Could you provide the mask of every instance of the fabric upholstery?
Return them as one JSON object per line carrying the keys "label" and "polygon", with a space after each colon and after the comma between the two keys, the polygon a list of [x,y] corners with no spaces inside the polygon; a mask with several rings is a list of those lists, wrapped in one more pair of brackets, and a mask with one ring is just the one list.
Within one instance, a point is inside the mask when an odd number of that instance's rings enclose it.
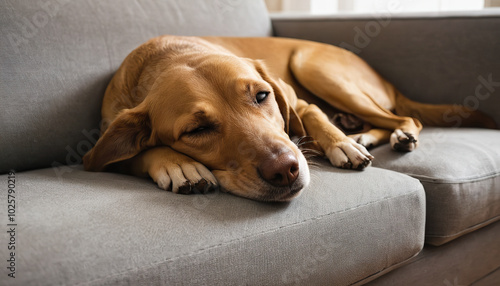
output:
{"label": "fabric upholstery", "polygon": [[81,162],[81,158],[98,136],[101,102],[106,87],[111,77],[128,53],[150,38],[165,34],[190,35],[265,36],[271,35],[270,20],[263,2],[224,0],[212,1],[194,0],[160,1],[156,0],[138,1],[127,0],[95,1],[46,0],[42,1],[0,0],[0,108],[0,120],[2,135],[0,142],[0,174],[10,169],[22,170],[64,164],[77,164]]}
{"label": "fabric upholstery", "polygon": [[[287,204],[268,204],[249,200],[223,193],[214,193],[207,195],[179,195],[160,190],[150,180],[110,173],[92,173],[76,168],[62,175],[50,168],[16,173],[20,209],[18,213],[19,277],[5,281],[5,285],[71,285],[83,283],[93,285],[139,285],[144,281],[151,285],[273,285],[277,284],[330,285],[347,285],[402,262],[417,254],[423,248],[425,216],[425,197],[422,185],[417,180],[405,175],[373,167],[361,172],[339,170],[320,162],[320,167],[313,167],[311,185],[300,197]],[[7,247],[0,247],[0,257],[6,257]],[[9,234],[2,231],[0,238],[3,243]],[[0,216],[6,217],[6,208],[0,208]]]}
{"label": "fabric upholstery", "polygon": [[376,158],[373,165],[407,174],[420,180],[424,186],[426,193],[427,208],[426,241],[437,246],[499,219],[500,215],[500,147],[500,130],[464,129],[424,128],[419,138],[420,144],[418,149],[410,153],[400,153],[392,151],[388,145],[380,146],[371,152]]}
{"label": "fabric upholstery", "polygon": [[498,283],[500,280],[500,267],[493,271],[495,272],[490,273],[486,276],[479,280],[474,283],[473,286],[490,286],[498,284]]}
{"label": "fabric upholstery", "polygon": [[[439,104],[450,103],[463,104],[483,111],[496,119],[497,124],[500,124],[500,114],[498,110],[500,103],[500,68],[497,48],[500,44],[500,19],[500,10],[496,9],[474,12],[423,14],[397,14],[399,1],[391,1],[387,8],[370,15],[308,16],[289,16],[273,17],[273,29],[276,36],[298,38],[323,42],[344,47],[356,53],[369,63],[378,72],[392,83],[406,96],[416,101]],[[449,116],[450,122],[454,124],[460,123],[462,119]]]}
{"label": "fabric upholstery", "polygon": [[492,286],[497,285],[500,280],[499,272],[500,268],[500,245],[499,241],[500,233],[500,221],[457,239],[445,245],[437,247],[430,246],[426,246],[423,251],[408,264],[365,285],[372,286],[413,285],[425,286],[444,285],[459,285]]}

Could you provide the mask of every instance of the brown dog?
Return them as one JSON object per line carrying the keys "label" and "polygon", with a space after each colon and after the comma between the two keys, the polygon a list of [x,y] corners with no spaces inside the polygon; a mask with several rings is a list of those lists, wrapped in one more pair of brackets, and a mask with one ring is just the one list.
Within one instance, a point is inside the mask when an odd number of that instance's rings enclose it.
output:
{"label": "brown dog", "polygon": [[[483,114],[463,107],[429,105],[416,103],[404,97],[361,59],[348,51],[333,46],[306,41],[276,38],[239,38],[162,36],[150,40],[136,49],[126,58],[107,88],[102,107],[103,124],[101,137],[95,146],[84,158],[85,170],[96,171],[111,169],[139,175],[148,175],[163,189],[181,193],[203,191],[221,186],[226,191],[252,199],[272,201],[287,201],[297,196],[310,180],[306,159],[295,143],[290,140],[291,136],[310,136],[316,141],[308,147],[321,151],[335,167],[360,170],[368,166],[373,158],[366,148],[391,141],[392,148],[399,151],[411,151],[416,149],[422,125],[449,126],[455,123],[445,121],[443,114],[471,114],[463,121],[465,126],[495,127],[495,123]],[[331,122],[332,118],[344,127],[351,125],[375,126],[348,136]]]}

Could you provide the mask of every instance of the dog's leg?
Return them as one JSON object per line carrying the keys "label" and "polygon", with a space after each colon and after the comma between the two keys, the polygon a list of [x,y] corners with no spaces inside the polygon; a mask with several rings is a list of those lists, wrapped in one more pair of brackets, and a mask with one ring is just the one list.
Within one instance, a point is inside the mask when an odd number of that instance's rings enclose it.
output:
{"label": "dog's leg", "polygon": [[[382,107],[369,96],[356,87],[352,87],[348,90],[344,90],[340,89],[335,92],[331,92],[326,94],[320,92],[317,95],[335,107],[354,114],[363,120],[378,128],[392,130],[390,137],[390,144],[393,149],[399,151],[412,151],[417,147],[418,143],[417,139],[420,132],[423,127],[419,120],[411,117],[399,116]],[[382,139],[386,138],[386,133],[379,134]]]}
{"label": "dog's leg", "polygon": [[369,131],[361,133],[349,135],[347,136],[349,137],[356,141],[357,143],[362,145],[366,148],[372,148],[389,142],[390,140],[391,135],[391,131],[390,131],[386,129],[380,129],[374,128],[376,129],[370,129]]}
{"label": "dog's leg", "polygon": [[395,108],[396,94],[394,87],[382,78],[367,64],[363,60],[351,53],[335,47],[326,45],[315,45],[298,50],[291,58],[290,67],[295,77],[301,85],[317,96],[338,109],[353,114],[374,126],[380,128],[392,130],[390,141],[393,149],[400,151],[411,151],[416,148],[418,136],[422,128],[422,124],[416,118],[398,116],[391,112]]}
{"label": "dog's leg", "polygon": [[461,105],[446,105],[426,104],[413,101],[403,96],[400,92],[396,92],[396,102],[395,111],[398,115],[409,116],[419,119],[424,126],[455,127],[474,127],[496,129],[497,127],[495,120],[478,110],[474,110]]}
{"label": "dog's leg", "polygon": [[193,193],[204,193],[218,188],[218,182],[212,173],[202,164],[168,147],[164,146],[162,147],[155,147],[145,151],[130,159],[115,164],[114,168],[118,171],[138,176],[150,176],[158,185],[161,189],[170,190],[175,193],[180,193],[184,194]]}
{"label": "dog's leg", "polygon": [[300,118],[301,118],[307,133],[315,139],[323,150],[333,166],[349,169],[363,169],[369,165],[373,157],[362,145],[357,143],[352,139],[348,137],[339,129],[330,122],[326,114],[321,111],[315,104],[309,104],[303,100],[298,99],[295,109]]}

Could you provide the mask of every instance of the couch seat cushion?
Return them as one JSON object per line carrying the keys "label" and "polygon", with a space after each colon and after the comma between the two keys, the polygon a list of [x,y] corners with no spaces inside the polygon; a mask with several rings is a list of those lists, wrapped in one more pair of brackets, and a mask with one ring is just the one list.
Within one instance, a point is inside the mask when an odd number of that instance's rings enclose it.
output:
{"label": "couch seat cushion", "polygon": [[[286,283],[344,285],[353,283],[398,264],[416,255],[424,244],[425,194],[419,181],[403,174],[371,167],[362,172],[346,171],[321,165],[313,168],[311,185],[301,196],[290,203],[261,203],[222,193],[203,195],[178,195],[160,190],[149,180],[117,174],[85,172],[79,168],[59,170],[45,169],[17,173],[16,178],[17,200],[19,207],[16,215],[19,270],[17,279],[1,279],[8,285],[72,285],[76,284],[105,285],[208,285],[235,284],[268,285]],[[7,234],[4,230],[0,236],[2,245],[6,245]],[[0,257],[7,257],[7,247],[0,247]],[[6,208],[1,207],[0,216],[7,217]]]}
{"label": "couch seat cushion", "polygon": [[388,145],[381,146],[371,151],[375,157],[374,166],[388,169],[404,173],[420,180],[425,187],[427,206],[426,242],[435,245],[440,245],[499,219],[500,215],[500,136],[499,130],[424,128],[420,136],[420,146],[412,153],[400,153],[390,150]]}

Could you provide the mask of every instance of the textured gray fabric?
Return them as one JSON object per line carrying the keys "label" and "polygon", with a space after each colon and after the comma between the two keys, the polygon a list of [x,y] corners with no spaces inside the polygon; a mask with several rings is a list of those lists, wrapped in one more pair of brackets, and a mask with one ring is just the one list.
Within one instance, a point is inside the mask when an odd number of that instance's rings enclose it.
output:
{"label": "textured gray fabric", "polygon": [[495,271],[489,274],[483,278],[472,284],[472,286],[495,286],[499,283],[500,279],[500,266]]}
{"label": "textured gray fabric", "polygon": [[[397,8],[397,3],[393,3],[379,15],[315,17],[303,17],[286,16],[273,18],[273,28],[276,36],[308,39],[338,45],[357,53],[408,97],[416,101],[432,103],[458,103],[479,109],[494,117],[500,125],[500,71],[498,47],[500,43],[500,9],[478,12],[465,12],[458,14],[398,15],[393,13]],[[460,123],[461,118],[449,118],[452,123]]]}
{"label": "textured gray fabric", "polygon": [[215,1],[192,0],[162,1],[157,0],[135,1],[129,0],[99,1],[95,0],[83,1],[55,0],[34,1],[28,0],[0,0],[0,99],[0,129],[2,133],[0,141],[0,173],[13,169],[21,170],[63,164],[81,163],[81,156],[95,139],[100,117],[100,107],[105,88],[112,75],[128,53],[149,38],[165,34],[245,36],[267,36],[271,34],[270,20],[262,1],[219,0]]}
{"label": "textured gray fabric", "polygon": [[[464,236],[445,245],[438,247],[427,245],[424,249],[411,263],[396,270],[366,285],[371,286],[415,285],[422,286],[449,285],[466,285],[489,286],[499,285],[499,281],[498,269],[500,269],[500,245],[499,241],[500,233],[500,221],[482,229]],[[490,273],[496,270],[497,268],[497,273]]]}
{"label": "textured gray fabric", "polygon": [[[304,285],[348,285],[416,255],[423,248],[425,216],[425,197],[422,185],[417,180],[403,174],[376,168],[370,168],[362,172],[340,170],[322,164],[321,168],[313,167],[311,186],[298,198],[288,204],[265,204],[222,193],[206,195],[178,195],[160,190],[149,180],[115,174],[85,172],[77,168],[60,176],[51,168],[17,173],[18,206],[17,222],[19,270],[17,279],[2,279],[2,285],[50,285],[88,283],[92,285],[181,285],[269,285],[298,283]],[[6,245],[7,233],[2,231],[0,245]],[[6,257],[7,247],[0,247],[0,257]],[[6,208],[0,208],[0,217],[6,217]]]}
{"label": "textured gray fabric", "polygon": [[500,147],[500,130],[424,128],[419,139],[420,145],[416,151],[409,153],[400,153],[392,151],[388,145],[381,146],[371,151],[375,157],[374,166],[380,167],[404,173],[420,180],[424,186],[426,193],[427,209],[426,242],[436,245],[442,244],[455,238],[499,219],[500,215]]}

